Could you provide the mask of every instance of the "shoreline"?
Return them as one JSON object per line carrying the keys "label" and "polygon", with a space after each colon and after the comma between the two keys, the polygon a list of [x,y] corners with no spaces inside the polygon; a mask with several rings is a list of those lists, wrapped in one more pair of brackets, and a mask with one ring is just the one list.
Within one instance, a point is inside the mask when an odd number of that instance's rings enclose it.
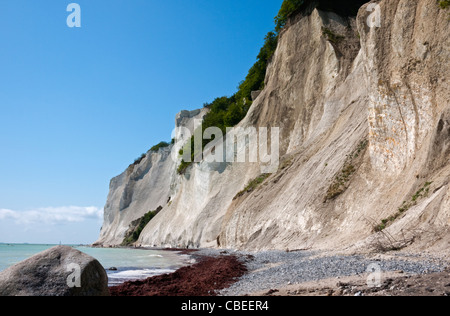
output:
{"label": "shoreline", "polygon": [[[183,249],[167,249],[161,248],[141,247],[122,246],[118,247],[94,247],[92,248],[105,249],[110,249],[144,251],[142,252],[149,251],[161,253],[158,255],[150,255],[162,258],[166,258],[172,254],[177,257],[177,263],[173,262],[165,267],[164,268],[152,266],[140,267],[135,267],[131,265],[126,267],[121,267],[117,268],[116,266],[108,267],[104,267],[108,275],[108,288],[120,286],[128,282],[137,282],[145,280],[149,278],[156,277],[177,272],[181,268],[186,267],[196,263],[196,260],[192,254],[195,250],[192,251]],[[170,254],[163,254],[166,252]],[[145,274],[151,274],[146,276]]]}
{"label": "shoreline", "polygon": [[[193,249],[130,247],[118,247],[124,249],[150,251],[159,251],[158,257],[176,261],[179,256],[185,259],[183,264],[176,265],[164,272],[133,280],[125,278],[109,287],[110,293],[114,296],[223,296],[228,297],[263,296],[450,296],[450,259],[443,253],[391,252],[382,254],[371,253],[345,253],[337,251],[300,250],[296,251],[266,251],[252,252],[218,249]],[[376,280],[377,284],[371,284],[370,280]],[[110,269],[103,266],[107,273]]]}
{"label": "shoreline", "polygon": [[[113,296],[355,296],[388,295],[450,295],[450,264],[448,260],[430,255],[401,253],[386,255],[373,255],[361,254],[345,255],[333,253],[306,251],[289,252],[281,251],[246,252],[212,249],[160,249],[187,253],[195,259],[196,263],[179,269],[173,273],[152,277],[142,281],[128,282],[116,287],[110,288]],[[381,267],[380,286],[373,288],[367,286],[368,273],[367,267],[375,263]],[[439,279],[446,284],[436,283]]]}

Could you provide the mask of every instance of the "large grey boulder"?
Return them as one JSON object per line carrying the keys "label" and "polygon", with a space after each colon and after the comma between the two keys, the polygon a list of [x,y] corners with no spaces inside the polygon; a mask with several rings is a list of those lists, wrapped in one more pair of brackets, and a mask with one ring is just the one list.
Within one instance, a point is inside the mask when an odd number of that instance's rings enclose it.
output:
{"label": "large grey boulder", "polygon": [[26,260],[15,265],[0,273],[0,296],[109,296],[108,283],[108,277],[103,267],[96,259],[70,247],[64,246],[57,246],[36,255]]}

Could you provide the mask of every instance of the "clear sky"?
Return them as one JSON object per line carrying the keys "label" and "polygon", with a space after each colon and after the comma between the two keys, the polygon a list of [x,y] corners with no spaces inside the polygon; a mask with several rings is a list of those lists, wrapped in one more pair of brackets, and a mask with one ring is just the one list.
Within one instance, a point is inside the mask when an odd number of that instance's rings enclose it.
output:
{"label": "clear sky", "polygon": [[[57,243],[92,243],[98,238],[102,220],[102,210],[106,200],[110,179],[124,171],[137,157],[162,140],[170,140],[176,113],[183,109],[192,110],[219,96],[232,95],[254,62],[267,32],[274,28],[273,20],[283,0],[71,0],[0,0],[0,242]],[[65,10],[72,1],[81,6],[81,28],[69,28],[66,23],[69,13]]]}

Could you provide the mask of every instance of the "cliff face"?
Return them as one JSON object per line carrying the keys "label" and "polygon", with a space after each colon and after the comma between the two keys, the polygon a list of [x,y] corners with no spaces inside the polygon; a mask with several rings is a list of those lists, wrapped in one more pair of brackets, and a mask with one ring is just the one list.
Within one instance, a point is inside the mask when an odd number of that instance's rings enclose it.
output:
{"label": "cliff face", "polygon": [[370,153],[372,164],[377,171],[393,175],[398,175],[414,162],[424,143],[429,143],[432,130],[436,129],[438,116],[449,104],[448,74],[449,66],[449,33],[447,13],[431,1],[392,1],[392,3],[382,3],[380,15],[384,21],[379,29],[368,29],[362,16],[358,19],[362,36],[361,40],[366,63],[367,80],[370,87],[369,121],[371,146]]}
{"label": "cliff face", "polygon": [[[167,205],[171,198],[176,193],[178,185],[177,161],[172,159],[172,155],[178,156],[179,146],[170,145],[169,147],[159,149],[157,152],[149,151],[146,155],[140,162],[130,165],[125,172],[111,180],[109,193],[104,210],[104,222],[101,230],[100,237],[96,244],[101,245],[120,245],[124,239],[126,233],[132,222],[140,218],[150,211],[156,210],[158,207]],[[194,120],[201,120],[207,111],[204,109],[190,112],[188,111],[182,111],[176,116],[175,127],[186,127],[192,132],[194,128]]]}
{"label": "cliff face", "polygon": [[190,168],[185,176],[176,175],[176,163],[168,157],[173,148],[150,154],[137,166],[112,180],[110,193],[105,210],[105,222],[99,244],[120,244],[131,221],[160,206],[164,208],[144,229],[138,243],[151,246],[244,248],[257,250],[266,249],[335,248],[366,249],[372,247],[445,247],[450,239],[447,234],[450,223],[450,158],[449,29],[448,12],[440,9],[435,0],[385,0],[363,5],[355,19],[315,9],[312,13],[293,20],[281,34],[277,49],[267,72],[265,88],[255,101],[240,127],[280,127],[280,169],[253,191],[236,195],[251,180],[260,175],[261,169],[258,163],[199,163]]}

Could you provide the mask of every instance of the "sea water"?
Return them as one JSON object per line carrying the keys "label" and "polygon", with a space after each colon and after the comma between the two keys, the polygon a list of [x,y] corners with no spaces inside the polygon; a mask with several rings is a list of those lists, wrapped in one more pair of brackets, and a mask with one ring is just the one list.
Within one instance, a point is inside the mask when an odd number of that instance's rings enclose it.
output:
{"label": "sea water", "polygon": [[[94,248],[83,246],[72,246],[72,247],[97,259],[107,271],[109,286],[117,285],[129,281],[146,279],[146,278],[173,272],[179,268],[188,264],[190,260],[189,256],[170,251],[158,250],[118,248]],[[9,244],[0,244],[0,271],[1,271],[34,255],[55,246],[55,245],[10,244]],[[114,271],[109,268],[115,268]]]}

